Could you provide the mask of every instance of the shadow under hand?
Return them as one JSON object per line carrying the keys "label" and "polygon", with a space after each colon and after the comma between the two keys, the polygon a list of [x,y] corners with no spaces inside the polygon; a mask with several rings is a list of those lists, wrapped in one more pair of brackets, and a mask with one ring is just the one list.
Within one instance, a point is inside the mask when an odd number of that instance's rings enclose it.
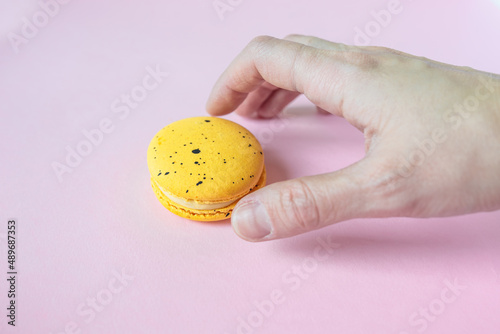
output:
{"label": "shadow under hand", "polygon": [[[309,257],[314,258],[318,248],[326,250],[329,256],[320,262],[326,264],[333,265],[337,268],[348,267],[359,270],[374,272],[387,272],[400,271],[404,273],[415,273],[420,271],[426,273],[453,269],[465,273],[478,266],[488,267],[487,253],[491,252],[491,247],[487,247],[488,239],[492,239],[490,245],[499,238],[499,233],[492,233],[487,235],[468,233],[464,231],[453,233],[453,228],[442,228],[449,225],[454,225],[454,222],[444,221],[444,226],[435,221],[431,224],[418,219],[410,219],[410,224],[403,224],[399,221],[390,222],[390,219],[380,221],[354,220],[347,223],[355,226],[333,226],[280,241],[278,247],[286,254],[301,259]],[[483,263],[478,263],[477,259],[484,259]],[[421,225],[427,225],[422,230]]]}

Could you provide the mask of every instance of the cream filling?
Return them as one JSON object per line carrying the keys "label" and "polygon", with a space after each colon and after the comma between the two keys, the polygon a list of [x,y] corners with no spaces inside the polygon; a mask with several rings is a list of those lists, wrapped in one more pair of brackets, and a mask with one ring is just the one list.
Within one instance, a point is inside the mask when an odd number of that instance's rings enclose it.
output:
{"label": "cream filling", "polygon": [[202,203],[192,200],[186,200],[173,195],[160,186],[158,184],[156,181],[154,181],[162,193],[164,195],[168,198],[173,202],[177,204],[181,205],[190,209],[201,210],[213,210],[222,208],[227,206],[233,203],[238,199],[224,202],[210,203]]}

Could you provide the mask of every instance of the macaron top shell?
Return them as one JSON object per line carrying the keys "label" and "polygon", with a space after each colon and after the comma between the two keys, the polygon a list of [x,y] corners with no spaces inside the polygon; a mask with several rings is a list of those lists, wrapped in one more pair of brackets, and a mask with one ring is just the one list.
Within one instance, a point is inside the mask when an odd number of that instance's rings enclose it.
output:
{"label": "macaron top shell", "polygon": [[177,121],[165,127],[157,133],[151,142],[148,149],[148,164],[152,179],[160,187],[171,195],[190,201],[202,203],[214,203],[235,200],[249,192],[258,182],[264,167],[264,158],[261,146],[255,137],[245,128],[231,121],[214,117],[194,117]]}

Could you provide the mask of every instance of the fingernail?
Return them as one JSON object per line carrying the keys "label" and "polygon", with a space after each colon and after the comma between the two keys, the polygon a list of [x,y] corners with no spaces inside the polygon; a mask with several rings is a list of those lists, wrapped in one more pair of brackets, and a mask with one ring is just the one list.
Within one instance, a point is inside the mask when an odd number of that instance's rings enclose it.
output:
{"label": "fingernail", "polygon": [[265,207],[259,201],[252,201],[243,204],[237,207],[232,214],[232,221],[233,227],[237,234],[241,236],[242,238],[255,241],[262,239],[271,233],[271,225],[269,216]]}

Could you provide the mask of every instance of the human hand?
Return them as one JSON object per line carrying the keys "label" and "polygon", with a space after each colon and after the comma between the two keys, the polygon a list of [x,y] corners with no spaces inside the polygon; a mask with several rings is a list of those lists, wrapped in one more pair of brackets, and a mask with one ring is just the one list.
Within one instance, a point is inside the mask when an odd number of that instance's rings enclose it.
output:
{"label": "human hand", "polygon": [[216,83],[207,103],[207,111],[213,115],[223,115],[234,111],[243,116],[274,117],[297,96],[303,94],[318,107],[345,119],[364,133],[366,156],[358,162],[341,170],[326,174],[306,177],[271,184],[241,199],[232,213],[233,228],[240,237],[250,241],[258,241],[287,237],[353,218],[404,216],[413,217],[437,217],[500,209],[500,77],[468,68],[449,65],[380,47],[359,47],[342,45],[311,37],[292,35],[282,40],[269,37],[256,37],[231,64]]}

